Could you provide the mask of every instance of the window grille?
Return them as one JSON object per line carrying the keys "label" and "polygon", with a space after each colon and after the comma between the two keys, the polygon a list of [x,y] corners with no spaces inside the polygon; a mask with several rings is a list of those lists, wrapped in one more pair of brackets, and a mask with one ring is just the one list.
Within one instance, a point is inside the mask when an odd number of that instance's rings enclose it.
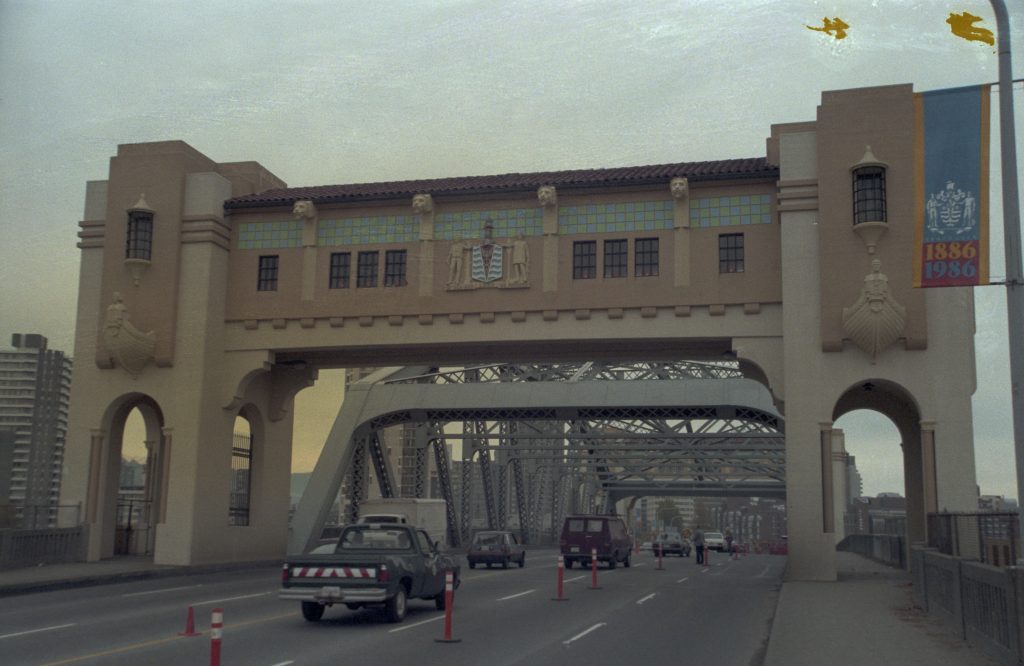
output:
{"label": "window grille", "polygon": [[276,291],[278,280],[278,255],[259,256],[259,269],[257,291]]}
{"label": "window grille", "polygon": [[604,242],[604,278],[617,278],[626,277],[628,269],[627,265],[628,241],[624,240],[609,240]]}
{"label": "window grille", "polygon": [[346,288],[350,287],[350,264],[351,256],[349,252],[332,253],[330,259],[329,288],[333,289]]}
{"label": "window grille", "polygon": [[744,239],[743,234],[724,234],[719,236],[719,273],[739,273],[744,272]]}
{"label": "window grille", "polygon": [[886,198],[885,183],[886,179],[885,168],[880,166],[867,166],[853,170],[854,225],[866,222],[886,222]]}
{"label": "window grille", "polygon": [[385,269],[384,286],[389,287],[404,286],[407,284],[406,279],[406,250],[388,250],[385,255]]}
{"label": "window grille", "polygon": [[635,274],[637,277],[648,276],[657,276],[659,273],[659,238],[647,238],[645,239],[637,239],[635,245]]}
{"label": "window grille", "polygon": [[377,287],[377,279],[379,254],[376,250],[371,252],[359,252],[358,256],[357,271],[357,288],[373,287]]}
{"label": "window grille", "polygon": [[153,214],[147,211],[133,210],[128,213],[128,228],[125,258],[132,259],[151,260],[152,248],[153,220]]}
{"label": "window grille", "polygon": [[596,277],[596,241],[578,241],[573,243],[573,279],[592,279]]}
{"label": "window grille", "polygon": [[229,507],[229,526],[248,526],[250,522],[252,444],[252,434],[234,433],[232,446],[230,502]]}

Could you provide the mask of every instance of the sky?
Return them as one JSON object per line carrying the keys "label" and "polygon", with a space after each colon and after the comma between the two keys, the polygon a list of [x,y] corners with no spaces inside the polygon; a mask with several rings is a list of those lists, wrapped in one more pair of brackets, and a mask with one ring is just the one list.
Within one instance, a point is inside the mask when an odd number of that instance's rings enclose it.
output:
{"label": "sky", "polygon": [[[823,90],[909,83],[918,91],[997,81],[995,48],[951,34],[946,18],[966,11],[982,19],[976,26],[996,30],[988,0],[852,0],[836,2],[765,0],[502,1],[492,0],[292,1],[0,0],[0,233],[0,345],[14,332],[42,332],[53,348],[72,352],[78,277],[77,223],[82,219],[86,180],[104,180],[117,144],[182,139],[217,162],[256,160],[293,186],[623,166],[764,156],[771,123],[813,120]],[[983,493],[1016,496],[1010,406],[1005,288],[975,288],[977,388],[973,403],[977,476]],[[865,479],[865,494],[903,490],[898,435],[888,420],[873,413],[852,413],[837,421]],[[296,442],[295,472],[310,469],[338,405],[339,373],[324,373],[317,387],[301,393],[295,410],[305,429]],[[999,179],[992,177],[992,280],[1005,276]],[[1010,0],[1013,48],[1023,50],[1024,12]],[[822,30],[826,19],[840,18],[848,27],[843,40]],[[1024,116],[1020,84],[1014,91],[1017,125]],[[1018,128],[1018,155],[1024,154],[1024,128]]]}

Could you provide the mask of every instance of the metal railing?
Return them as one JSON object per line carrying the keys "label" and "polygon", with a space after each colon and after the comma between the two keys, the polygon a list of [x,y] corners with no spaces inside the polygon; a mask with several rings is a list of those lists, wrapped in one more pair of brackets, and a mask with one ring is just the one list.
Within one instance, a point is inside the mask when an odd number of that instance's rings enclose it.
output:
{"label": "metal railing", "polygon": [[13,529],[43,529],[54,528],[58,525],[74,525],[80,522],[80,505],[36,504],[27,504],[18,501],[0,504],[0,529],[6,528]]}
{"label": "metal railing", "polygon": [[1020,551],[1018,512],[977,512],[973,513],[937,513],[928,515],[928,546],[944,554],[970,560],[974,560],[995,566],[1009,566],[1014,564]]}
{"label": "metal railing", "polygon": [[852,552],[872,559],[885,564],[903,569],[907,569],[906,554],[906,543],[904,537],[895,535],[852,534],[845,537],[835,548],[840,551]]}

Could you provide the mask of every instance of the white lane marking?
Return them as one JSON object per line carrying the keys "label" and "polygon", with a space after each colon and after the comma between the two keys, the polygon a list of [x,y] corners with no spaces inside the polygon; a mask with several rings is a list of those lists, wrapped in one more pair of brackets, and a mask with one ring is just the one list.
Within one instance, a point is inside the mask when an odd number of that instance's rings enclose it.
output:
{"label": "white lane marking", "polygon": [[708,567],[704,567],[703,569],[702,567],[701,573],[705,573],[709,571],[710,570]]}
{"label": "white lane marking", "polygon": [[636,568],[647,566],[647,564],[645,563],[639,563],[631,565]]}
{"label": "white lane marking", "polygon": [[607,625],[603,622],[594,625],[586,630],[569,639],[570,640],[563,641],[563,645],[568,645],[575,641],[600,628]]}
{"label": "white lane marking", "polygon": [[498,601],[502,601],[524,596],[531,593],[536,590],[532,589],[531,590],[504,597],[498,599]]}
{"label": "white lane marking", "polygon": [[280,662],[276,664],[272,665],[273,666],[288,666],[295,663],[294,661],[287,661],[283,662]]}
{"label": "white lane marking", "polygon": [[202,584],[198,584],[194,585],[184,586],[179,587],[167,588],[155,590],[123,594],[122,597],[131,597],[158,594],[181,590],[202,587]]}
{"label": "white lane marking", "polygon": [[571,582],[579,580],[585,578],[585,577],[586,576],[583,575],[568,579],[566,579],[562,582]]}
{"label": "white lane marking", "polygon": [[272,592],[261,593],[225,598],[191,603],[192,606],[200,606],[209,605],[231,601],[246,599],[270,595]]}
{"label": "white lane marking", "polygon": [[636,602],[637,605],[640,605],[656,596],[657,593],[652,593]]}
{"label": "white lane marking", "polygon": [[0,639],[10,638],[53,630],[76,626],[76,623],[71,623],[67,624],[59,625],[20,632],[0,635]]}
{"label": "white lane marking", "polygon": [[676,583],[682,583],[688,580],[688,577],[685,577],[681,579],[676,581]]}
{"label": "white lane marking", "polygon": [[771,567],[770,565],[765,567],[764,571],[763,571],[756,577],[764,577],[769,571]]}
{"label": "white lane marking", "polygon": [[407,625],[394,629],[390,630],[389,633],[394,633],[402,631],[420,626],[443,619],[444,619],[445,615],[441,615],[436,617],[416,623]]}

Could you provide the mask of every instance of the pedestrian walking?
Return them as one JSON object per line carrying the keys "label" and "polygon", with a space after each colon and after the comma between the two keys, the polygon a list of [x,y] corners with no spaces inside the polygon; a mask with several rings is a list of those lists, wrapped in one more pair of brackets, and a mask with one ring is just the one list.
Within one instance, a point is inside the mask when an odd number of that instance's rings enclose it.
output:
{"label": "pedestrian walking", "polygon": [[729,554],[733,554],[733,536],[731,530],[727,530],[724,537],[725,542],[726,546],[726,550]]}
{"label": "pedestrian walking", "polygon": [[699,524],[697,525],[692,535],[693,544],[696,551],[696,562],[699,566],[704,563],[704,534]]}

